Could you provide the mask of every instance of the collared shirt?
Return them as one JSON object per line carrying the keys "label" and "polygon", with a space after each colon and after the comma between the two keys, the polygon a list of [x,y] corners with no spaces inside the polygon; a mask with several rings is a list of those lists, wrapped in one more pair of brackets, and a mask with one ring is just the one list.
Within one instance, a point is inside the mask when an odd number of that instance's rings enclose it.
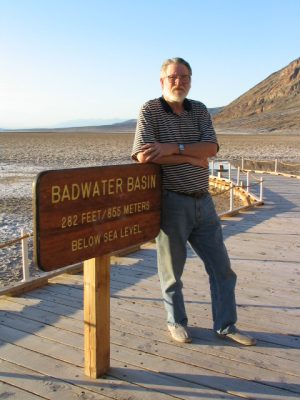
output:
{"label": "collared shirt", "polygon": [[[174,113],[168,103],[162,97],[146,102],[141,108],[138,119],[132,153],[132,158],[136,160],[136,156],[141,150],[143,144],[156,142],[165,143],[181,143],[186,144],[200,142],[204,142],[217,143],[216,134],[212,124],[210,115],[205,105],[198,101],[185,99],[183,105],[185,110],[179,115]],[[169,190],[183,192],[194,192],[208,189],[209,183],[209,169],[195,166],[187,163],[182,164],[165,164],[161,165],[162,171],[162,178],[163,188]]]}

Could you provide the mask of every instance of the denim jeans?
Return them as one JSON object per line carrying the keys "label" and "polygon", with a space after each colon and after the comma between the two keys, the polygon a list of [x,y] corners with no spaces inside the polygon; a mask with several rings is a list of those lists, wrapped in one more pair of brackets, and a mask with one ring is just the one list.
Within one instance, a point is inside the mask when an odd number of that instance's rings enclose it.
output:
{"label": "denim jeans", "polygon": [[170,191],[164,190],[162,202],[161,229],[157,239],[158,270],[164,302],[167,313],[167,324],[178,324],[187,325],[188,321],[182,292],[183,286],[181,279],[187,255],[187,242],[203,262],[209,277],[212,307],[213,329],[220,333],[228,333],[237,321],[235,294],[236,275],[231,268],[226,248],[224,244],[221,224],[210,194],[205,195],[198,199]]}

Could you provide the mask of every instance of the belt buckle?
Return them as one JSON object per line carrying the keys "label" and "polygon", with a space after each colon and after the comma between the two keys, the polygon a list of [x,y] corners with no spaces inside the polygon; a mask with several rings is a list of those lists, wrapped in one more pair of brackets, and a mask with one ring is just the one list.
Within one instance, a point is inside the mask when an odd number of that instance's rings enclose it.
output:
{"label": "belt buckle", "polygon": [[193,193],[193,197],[197,198],[197,199],[201,198],[208,193],[205,191],[198,191],[200,192],[195,192]]}

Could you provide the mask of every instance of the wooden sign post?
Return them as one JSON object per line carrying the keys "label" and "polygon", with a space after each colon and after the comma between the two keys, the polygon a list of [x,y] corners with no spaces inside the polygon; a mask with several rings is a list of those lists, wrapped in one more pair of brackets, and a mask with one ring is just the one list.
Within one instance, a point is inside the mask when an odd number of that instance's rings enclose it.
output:
{"label": "wooden sign post", "polygon": [[161,191],[160,168],[153,164],[130,164],[124,165],[44,171],[36,177],[33,188],[34,208],[34,250],[36,263],[41,269],[48,271],[84,261],[84,326],[85,374],[95,379],[108,371],[110,363],[110,254],[151,240],[157,236],[160,228],[160,207]]}
{"label": "wooden sign post", "polygon": [[101,256],[84,262],[84,339],[85,361],[85,374],[93,378],[99,377],[106,373],[110,366],[110,256]]}

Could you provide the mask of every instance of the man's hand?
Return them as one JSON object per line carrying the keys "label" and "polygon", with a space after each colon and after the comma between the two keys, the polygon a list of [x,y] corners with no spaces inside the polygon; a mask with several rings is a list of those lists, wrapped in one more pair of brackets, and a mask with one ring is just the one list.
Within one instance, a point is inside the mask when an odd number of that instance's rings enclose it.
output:
{"label": "man's hand", "polygon": [[203,159],[199,159],[194,157],[190,157],[190,162],[188,162],[192,165],[200,167],[207,168],[209,167],[209,162],[207,158]]}
{"label": "man's hand", "polygon": [[143,155],[144,162],[152,162],[159,158],[170,155],[175,154],[178,152],[178,145],[173,143],[165,143],[153,142],[155,143],[151,143],[143,145],[141,149],[142,150],[141,152]]}

